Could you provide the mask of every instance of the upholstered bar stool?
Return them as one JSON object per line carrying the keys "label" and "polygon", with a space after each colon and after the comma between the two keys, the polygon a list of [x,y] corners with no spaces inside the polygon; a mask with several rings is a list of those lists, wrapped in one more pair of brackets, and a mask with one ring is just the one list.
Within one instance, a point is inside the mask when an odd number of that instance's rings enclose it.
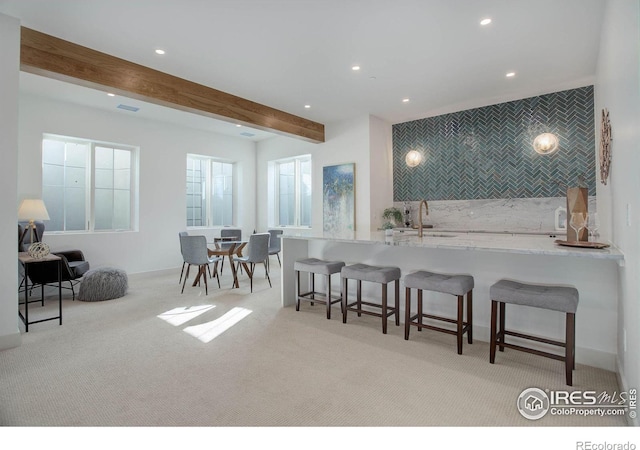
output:
{"label": "upholstered bar stool", "polygon": [[[331,275],[340,272],[345,263],[341,261],[326,261],[314,258],[297,260],[294,264],[294,269],[296,273],[296,311],[299,311],[301,300],[310,301],[312,306],[316,302],[326,305],[326,311],[327,319],[331,319],[331,305],[341,301],[341,296],[331,295]],[[300,292],[300,272],[307,272],[309,275],[309,292],[303,293]],[[326,292],[315,292],[315,276],[316,274],[325,276],[326,286]]]}
{"label": "upholstered bar stool", "polygon": [[[496,346],[503,352],[505,347],[538,355],[565,362],[566,384],[572,387],[572,372],[575,367],[575,316],[579,299],[578,290],[572,287],[527,284],[508,280],[501,280],[490,287],[491,313],[490,363],[495,363]],[[505,328],[505,303],[534,307],[563,312],[566,316],[565,341],[563,342],[507,330]],[[566,348],[564,356],[517,345],[506,343],[504,338],[507,335]]]}
{"label": "upholstered bar stool", "polygon": [[[395,315],[395,324],[399,327],[399,282],[401,275],[400,269],[396,267],[379,267],[362,264],[355,264],[343,267],[341,271],[342,285],[342,303],[343,323],[346,323],[348,311],[356,312],[359,317],[363,314],[371,315],[382,318],[382,333],[387,334],[387,320],[389,316]],[[366,301],[362,301],[362,281],[378,283],[382,285],[381,294],[381,304]],[[355,302],[348,303],[348,279],[357,280],[357,297]],[[387,305],[387,284],[395,280],[395,300],[393,308]],[[377,309],[373,311],[363,309],[363,305]],[[376,312],[379,307],[381,312]]]}
{"label": "upholstered bar stool", "polygon": [[[409,339],[410,326],[416,326],[420,330],[424,328],[456,335],[457,339],[457,353],[462,355],[463,341],[463,335],[467,332],[468,343],[472,345],[472,291],[474,287],[474,278],[469,275],[458,275],[438,274],[426,271],[418,271],[405,276],[404,281],[406,290],[405,295],[405,340]],[[425,290],[453,295],[457,297],[457,315],[456,319],[423,313],[423,294]],[[456,324],[456,330],[423,324],[424,318]],[[411,316],[411,290],[414,288],[418,290],[417,305],[417,314]],[[467,299],[467,321],[464,321],[464,295]]]}

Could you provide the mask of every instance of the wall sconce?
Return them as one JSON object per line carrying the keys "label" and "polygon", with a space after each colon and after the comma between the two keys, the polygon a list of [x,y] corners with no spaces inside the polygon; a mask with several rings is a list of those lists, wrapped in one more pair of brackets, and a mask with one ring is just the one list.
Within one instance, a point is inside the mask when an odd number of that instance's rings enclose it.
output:
{"label": "wall sconce", "polygon": [[415,150],[412,150],[408,152],[406,156],[405,161],[408,167],[414,167],[420,164],[422,160],[422,156],[419,152]]}
{"label": "wall sconce", "polygon": [[533,147],[536,152],[543,155],[550,154],[556,151],[559,145],[559,141],[556,135],[549,133],[544,133],[539,135],[534,139],[533,143]]}

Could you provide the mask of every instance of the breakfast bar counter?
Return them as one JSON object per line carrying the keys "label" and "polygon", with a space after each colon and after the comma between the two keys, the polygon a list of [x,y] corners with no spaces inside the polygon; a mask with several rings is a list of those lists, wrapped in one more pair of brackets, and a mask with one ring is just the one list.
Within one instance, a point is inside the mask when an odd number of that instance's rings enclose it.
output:
{"label": "breakfast bar counter", "polygon": [[[489,286],[501,279],[511,279],[530,283],[570,285],[579,289],[580,302],[576,316],[576,362],[615,371],[615,357],[617,349],[618,294],[617,289],[618,266],[624,264],[624,255],[613,246],[601,249],[566,247],[554,242],[566,237],[549,233],[512,233],[507,231],[489,232],[425,230],[421,238],[416,231],[397,232],[388,237],[384,232],[361,232],[336,235],[305,233],[283,235],[282,250],[282,306],[292,306],[295,302],[295,275],[293,267],[295,260],[308,257],[343,261],[347,264],[359,263],[400,267],[403,277],[416,270],[473,275],[475,280],[473,313],[474,317],[474,337],[479,340],[489,342],[490,307]],[[526,313],[512,319],[517,328],[553,339],[562,338],[565,324],[558,316],[536,308],[526,308]],[[453,314],[454,306],[447,298],[430,292],[428,299],[441,314]]]}

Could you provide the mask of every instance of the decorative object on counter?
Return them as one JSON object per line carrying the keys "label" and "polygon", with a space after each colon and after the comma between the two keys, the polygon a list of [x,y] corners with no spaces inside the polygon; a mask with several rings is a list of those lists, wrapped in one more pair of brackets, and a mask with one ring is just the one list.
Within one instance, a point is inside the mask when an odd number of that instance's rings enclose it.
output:
{"label": "decorative object on counter", "polygon": [[[401,210],[396,207],[390,207],[383,210],[382,218],[386,221],[385,224],[391,223],[394,227],[402,226],[403,222],[403,214]],[[384,225],[383,224],[383,229],[386,229]]]}
{"label": "decorative object on counter", "polygon": [[[572,212],[569,224],[574,231],[576,236],[581,237],[582,231],[585,227],[586,221],[585,214],[581,212]],[[580,238],[575,240],[580,241]]]}
{"label": "decorative object on counter", "polygon": [[544,155],[550,154],[554,152],[558,149],[559,143],[558,137],[551,133],[542,133],[535,138],[533,142],[533,147],[535,151],[539,154]]}
{"label": "decorative object on counter", "polygon": [[50,250],[49,246],[45,243],[41,242],[33,242],[29,247],[27,252],[32,258],[37,259],[41,259],[50,254]]}
{"label": "decorative object on counter", "polygon": [[599,228],[600,224],[598,214],[597,212],[589,212],[587,216],[586,221],[585,227],[587,228],[589,235],[589,241],[593,242],[597,241],[598,236],[599,236],[597,232]]}
{"label": "decorative object on counter", "polygon": [[415,150],[410,150],[407,154],[405,158],[406,165],[409,167],[414,167],[418,166],[421,162],[422,160],[422,156],[419,152]]}
{"label": "decorative object on counter", "polygon": [[601,123],[601,130],[599,150],[600,172],[601,183],[606,185],[609,174],[611,159],[611,147],[612,133],[608,110],[606,108],[602,110]]}
{"label": "decorative object on counter", "polygon": [[[588,189],[584,187],[567,188],[567,216],[570,220],[574,213],[578,213],[584,216],[588,215]],[[582,223],[579,232],[571,226],[567,227],[567,241],[588,241],[588,235],[587,231],[584,227],[584,223]]]}
{"label": "decorative object on counter", "polygon": [[412,226],[412,220],[411,213],[412,215],[411,207],[411,203],[405,200],[404,205],[404,224],[406,228],[411,228]]}
{"label": "decorative object on counter", "polygon": [[561,206],[556,209],[555,212],[554,222],[556,231],[567,231],[567,209]]}
{"label": "decorative object on counter", "polygon": [[610,247],[610,245],[605,243],[592,242],[572,241],[555,240],[554,243],[562,246],[573,247],[583,248],[604,249]]}
{"label": "decorative object on counter", "polygon": [[343,164],[323,167],[323,228],[324,232],[336,233],[346,231],[350,232],[355,231],[355,163]]}

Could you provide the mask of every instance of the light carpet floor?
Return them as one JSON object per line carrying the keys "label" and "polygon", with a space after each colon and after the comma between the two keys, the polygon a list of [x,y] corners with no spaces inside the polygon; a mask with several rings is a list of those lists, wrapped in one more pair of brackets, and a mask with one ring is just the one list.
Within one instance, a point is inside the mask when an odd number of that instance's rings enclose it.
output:
{"label": "light carpet floor", "polygon": [[[179,270],[129,276],[129,293],[123,298],[101,302],[63,301],[63,326],[54,321],[31,326],[20,347],[0,352],[0,424],[6,426],[367,426],[518,426],[585,427],[626,426],[624,417],[547,416],[537,421],[526,420],[516,409],[516,399],[524,389],[532,386],[553,390],[565,390],[563,363],[507,349],[490,365],[488,344],[480,341],[464,345],[464,355],[456,355],[455,336],[412,328],[410,341],[403,340],[403,330],[390,321],[388,335],[382,335],[379,319],[350,313],[348,323],[343,325],[338,304],[334,306],[332,320],[326,320],[324,306],[303,303],[300,312],[280,305],[279,267],[274,263],[271,289],[259,268],[252,294],[246,276],[241,276],[241,289],[231,289],[230,274],[223,274],[221,290],[212,279],[207,297],[203,287],[188,287],[180,295]],[[578,364],[573,389],[619,392],[615,373]],[[50,298],[44,307],[33,305],[30,310],[33,318],[55,310],[57,302]]]}

